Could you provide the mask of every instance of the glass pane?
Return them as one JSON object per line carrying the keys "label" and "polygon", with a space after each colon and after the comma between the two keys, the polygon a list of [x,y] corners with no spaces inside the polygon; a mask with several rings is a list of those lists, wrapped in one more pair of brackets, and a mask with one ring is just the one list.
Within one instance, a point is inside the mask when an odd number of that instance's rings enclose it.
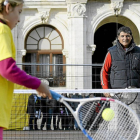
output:
{"label": "glass pane", "polygon": [[[39,54],[39,60],[40,64],[46,64],[40,66],[39,69],[39,74],[41,78],[47,78],[48,78],[49,74],[49,65],[46,65],[47,64],[49,64],[50,60],[50,59],[49,55],[45,54],[41,54],[40,56]],[[47,80],[48,80],[49,79],[47,79]]]}
{"label": "glass pane", "polygon": [[58,50],[62,49],[62,45],[51,45],[51,49],[53,50],[57,49]]}
{"label": "glass pane", "polygon": [[[56,66],[58,65],[54,65],[53,70],[53,86],[56,87],[60,87],[58,86],[62,87],[63,85],[63,88],[66,84],[66,77],[64,72],[63,74],[63,66],[61,65]],[[61,54],[57,55],[53,55],[53,64],[63,64],[63,55]]]}
{"label": "glass pane", "polygon": [[[31,54],[30,53],[26,53],[25,59],[25,63],[31,63]],[[25,72],[29,74],[31,74],[31,67],[26,65],[23,67],[25,68]]]}
{"label": "glass pane", "polygon": [[51,44],[60,44],[58,45],[62,44],[62,40],[61,40],[60,36],[51,41]]}
{"label": "glass pane", "polygon": [[37,45],[27,45],[27,50],[37,50]]}
{"label": "glass pane", "polygon": [[[31,65],[31,75],[32,75],[36,76],[37,72],[37,66],[35,65]],[[31,63],[36,63],[36,59],[37,61],[36,56],[37,58],[36,54],[37,53],[31,53]]]}
{"label": "glass pane", "polygon": [[36,28],[37,33],[38,33],[40,38],[44,38],[44,29],[46,28],[42,27],[37,27],[39,28]]}
{"label": "glass pane", "polygon": [[41,39],[39,42],[39,49],[42,50],[47,50],[45,49],[50,50],[50,42],[46,39]]}
{"label": "glass pane", "polygon": [[36,30],[34,30],[28,35],[37,40],[41,39],[40,38],[38,34],[37,34]]}
{"label": "glass pane", "polygon": [[27,44],[37,44],[39,42],[34,39],[30,37],[28,37],[27,42]]}
{"label": "glass pane", "polygon": [[26,46],[27,50],[60,50],[64,49],[62,47],[62,40],[58,32],[56,32],[58,31],[50,27],[43,26],[41,27],[36,27],[29,35],[27,39]]}
{"label": "glass pane", "polygon": [[59,36],[58,32],[54,30],[53,30],[49,37],[49,39],[50,41],[55,38]]}
{"label": "glass pane", "polygon": [[[62,54],[58,54],[60,55],[57,54],[55,55],[53,55],[53,64],[63,64],[63,59]],[[63,66],[54,66],[53,69],[54,76],[55,76],[59,75],[63,73]]]}
{"label": "glass pane", "polygon": [[51,33],[53,29],[49,27],[45,27],[45,38],[48,38]]}
{"label": "glass pane", "polygon": [[[36,63],[36,53],[27,53],[25,59],[25,63],[33,63],[31,64]],[[35,76],[36,76],[36,66],[34,65],[25,65],[25,71],[29,74]]]}

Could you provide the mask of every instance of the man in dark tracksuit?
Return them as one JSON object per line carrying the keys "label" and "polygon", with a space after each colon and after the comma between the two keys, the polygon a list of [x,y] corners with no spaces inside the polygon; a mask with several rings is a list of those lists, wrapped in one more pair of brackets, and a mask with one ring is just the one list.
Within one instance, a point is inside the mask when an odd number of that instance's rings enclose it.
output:
{"label": "man in dark tracksuit", "polygon": [[[66,106],[62,103],[59,103],[59,115],[58,116],[59,122],[61,117],[62,126],[62,130],[68,130],[69,128],[69,116],[70,118],[69,114],[70,115],[68,110]],[[61,94],[65,97],[67,97],[67,94],[65,93]]]}
{"label": "man in dark tracksuit", "polygon": [[[101,72],[101,84],[103,89],[107,89],[110,88],[115,89],[132,87],[140,88],[140,48],[134,44],[132,33],[129,27],[122,26],[118,31],[117,35],[117,40],[116,45],[108,49],[108,52],[104,61],[104,63]],[[103,94],[107,97],[111,97],[109,93],[105,93]],[[110,86],[108,83],[108,76],[110,73]]]}
{"label": "man in dark tracksuit", "polygon": [[37,125],[37,119],[40,119],[41,115],[41,111],[40,100],[40,96],[39,98],[36,94],[32,94],[29,96],[27,108],[27,112],[30,116],[29,120],[29,124],[30,130],[33,130],[33,120],[34,122],[34,129],[37,130],[38,130]]}
{"label": "man in dark tracksuit", "polygon": [[42,131],[46,121],[46,130],[51,130],[51,121],[53,115],[53,125],[55,130],[56,128],[56,116],[55,111],[57,108],[57,101],[54,99],[49,100],[46,96],[46,98],[41,97],[41,110],[43,114],[43,116],[41,124],[41,129]]}

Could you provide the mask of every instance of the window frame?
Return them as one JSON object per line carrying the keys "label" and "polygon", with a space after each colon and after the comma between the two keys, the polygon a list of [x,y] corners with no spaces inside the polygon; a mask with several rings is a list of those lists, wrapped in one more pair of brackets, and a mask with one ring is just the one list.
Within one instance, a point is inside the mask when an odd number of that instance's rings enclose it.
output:
{"label": "window frame", "polygon": [[[40,64],[39,55],[45,54],[49,55],[50,59],[50,62],[48,63],[53,64],[53,54],[62,54],[63,60],[63,64],[66,64],[66,59],[62,52],[62,51],[64,48],[64,43],[63,38],[60,32],[54,27],[49,25],[43,24],[35,27],[31,30],[30,30],[26,36],[25,41],[25,45],[26,53],[36,53],[36,63]],[[39,50],[39,41],[41,40],[38,40],[37,47],[38,48],[34,50],[32,49],[27,49],[27,40],[29,36],[32,31],[37,29],[38,28],[40,27],[44,27],[44,29],[45,31],[45,27],[49,27],[52,28],[52,32],[54,29],[59,35],[61,39],[62,43],[62,47],[61,51],[60,49],[46,50]],[[63,69],[62,74],[63,72],[66,76],[66,66],[63,66]],[[53,66],[50,66],[49,69],[50,69],[49,72],[52,73],[53,71]],[[25,61],[26,54],[23,59],[24,63]],[[37,71],[39,71],[39,66],[37,66]],[[44,39],[45,37],[45,32],[44,34]],[[51,47],[49,48],[51,49]]]}

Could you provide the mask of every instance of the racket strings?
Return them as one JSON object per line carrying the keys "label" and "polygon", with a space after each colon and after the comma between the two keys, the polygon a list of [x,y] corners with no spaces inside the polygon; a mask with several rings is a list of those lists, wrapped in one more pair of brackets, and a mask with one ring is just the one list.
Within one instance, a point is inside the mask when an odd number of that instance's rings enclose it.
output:
{"label": "racket strings", "polygon": [[[82,119],[82,123],[84,127],[86,126],[88,121],[90,120],[88,119],[92,117],[90,116],[92,116],[94,111],[93,110],[94,110],[96,105],[95,104],[97,103],[94,102],[92,103],[90,103],[83,108],[82,112],[86,112],[86,113],[84,118]],[[90,106],[89,110],[87,112],[86,111],[87,107],[89,107]],[[94,109],[92,109],[92,108],[93,108]],[[89,116],[89,117],[88,118],[88,116]]]}
{"label": "racket strings", "polygon": [[[133,114],[129,112],[130,111],[121,105],[115,103],[115,102],[101,101],[103,102],[96,101],[93,102],[89,102],[84,105],[80,108],[79,115],[79,117],[82,127],[86,129],[87,133],[93,138],[96,140],[104,140],[102,139],[109,140],[117,140],[134,140],[138,132],[137,120],[134,119]],[[102,119],[102,111],[107,107],[109,107],[114,110],[115,115],[112,121],[106,121]],[[98,107],[98,111],[97,113],[97,109]],[[100,107],[99,105],[100,103]]]}
{"label": "racket strings", "polygon": [[[125,116],[124,112],[122,110],[124,109],[118,106],[118,109],[116,109],[115,114],[116,114],[114,118],[114,122],[113,122],[115,125],[115,120],[117,122],[116,127],[114,124],[114,127],[116,129],[114,134],[113,132],[113,135],[110,135],[110,137],[112,140],[119,139],[117,140],[121,139],[122,140],[122,136],[125,137],[126,132],[125,128],[129,127],[125,125],[130,121],[130,119],[126,119],[128,117],[125,117],[124,116]],[[116,113],[119,112],[119,114]],[[122,117],[126,118],[124,119],[122,119],[124,118]],[[126,111],[125,113],[127,114]],[[118,116],[118,120],[117,118]],[[121,132],[121,136],[120,134]]]}
{"label": "racket strings", "polygon": [[117,108],[119,108],[118,113],[119,111],[118,118],[118,122],[119,122],[117,127],[117,131],[118,135],[121,135],[120,140],[123,138],[121,137],[129,139],[130,136],[132,140],[133,139],[134,139],[136,135],[131,132],[137,131],[136,128],[134,120],[133,122],[133,117],[131,113],[130,115],[130,112],[124,108],[120,106]]}
{"label": "racket strings", "polygon": [[102,112],[105,107],[106,104],[104,103],[102,107],[101,106],[100,110],[95,118],[88,131],[89,134],[92,129],[95,123],[99,117],[102,118],[100,116]]}
{"label": "racket strings", "polygon": [[[81,122],[82,126],[86,129],[92,129],[92,128],[97,126],[96,125],[94,122],[96,122],[100,121],[101,118],[97,117],[97,114],[99,114],[99,112],[103,107],[99,101],[97,102],[89,102],[84,105],[80,111],[80,115],[79,116],[80,120],[82,120]],[[93,122],[93,120],[97,120],[95,121]],[[92,127],[91,125],[92,122]],[[90,128],[89,127],[90,125]]]}
{"label": "racket strings", "polygon": [[[118,129],[117,131],[117,129],[120,124],[120,122],[118,125],[115,131],[112,130],[114,130],[116,126],[114,125],[113,127],[111,123],[110,125],[111,121],[110,123],[108,121],[108,124],[105,120],[99,128],[97,132],[95,133],[94,138],[94,139],[99,140],[105,139],[106,140],[117,140],[115,139],[119,140],[126,139],[126,137],[124,137],[124,134],[128,135],[128,132],[127,134],[125,129],[124,131],[122,127],[122,129]],[[115,123],[113,122],[112,122],[113,124]],[[132,140],[134,138],[130,139]],[[126,133],[123,133],[124,132]],[[127,138],[128,140],[128,137]]]}
{"label": "racket strings", "polygon": [[[89,102],[84,105],[80,111],[80,113],[79,117],[81,121],[82,119],[81,123],[84,128],[88,131],[88,134],[89,132],[91,136],[92,135],[91,130],[97,129],[95,128],[99,126],[97,125],[102,121],[102,117],[100,117],[100,113],[101,114],[103,109],[107,106],[108,103],[106,102],[107,103],[96,101],[98,102]],[[84,117],[84,118],[82,117],[83,115]]]}
{"label": "racket strings", "polygon": [[[135,133],[137,129],[135,128],[137,128],[136,124],[137,124],[135,119],[133,119],[133,117],[131,113],[127,110],[124,108],[121,107],[123,106],[120,106],[118,112],[120,112],[118,119],[120,119],[118,121],[122,129],[119,130],[122,131],[122,135],[125,137],[127,137],[127,139],[132,138],[130,137],[135,137],[136,133]],[[123,118],[125,119],[122,119]],[[127,132],[129,133],[126,133]]]}
{"label": "racket strings", "polygon": [[[118,106],[118,110],[114,112],[116,112],[117,113],[118,111],[118,114],[116,118],[117,123],[117,127],[115,135],[112,137],[116,138],[119,136],[117,135],[122,135],[123,137],[128,139],[128,135],[129,136],[133,134],[129,132],[132,132],[132,128],[134,131],[136,127],[134,126],[135,122],[134,124],[132,117],[132,113],[131,115],[130,112],[123,107],[122,106]],[[121,137],[120,137],[120,140],[123,138]],[[130,133],[127,133],[128,132]]]}
{"label": "racket strings", "polygon": [[84,128],[88,127],[89,124],[91,120],[90,119],[94,116],[96,108],[98,104],[99,103],[93,102],[94,103],[90,102],[84,106],[83,107],[80,112],[80,116],[79,114],[80,120],[82,120],[82,122],[81,122]]}

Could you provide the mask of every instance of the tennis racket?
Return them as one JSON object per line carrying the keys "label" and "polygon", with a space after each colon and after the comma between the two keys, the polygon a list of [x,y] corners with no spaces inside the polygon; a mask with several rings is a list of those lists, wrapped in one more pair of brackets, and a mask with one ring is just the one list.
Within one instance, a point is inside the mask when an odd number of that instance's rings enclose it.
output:
{"label": "tennis racket", "polygon": [[[138,96],[138,92],[131,92],[133,93],[123,92],[122,93],[120,92],[118,93],[111,93],[110,95],[115,99],[119,100],[124,103],[128,105],[132,104],[133,103],[134,103]],[[136,88],[129,87],[126,89],[134,89]]]}
{"label": "tennis racket", "polygon": [[[61,102],[70,110],[78,124],[84,135],[90,140],[137,140],[139,136],[140,130],[140,122],[138,116],[134,113],[132,109],[125,104],[119,101],[114,99],[101,97],[80,99],[71,99],[64,97],[61,95],[51,90],[50,91],[51,93],[53,98],[60,102]],[[109,121],[105,121],[102,117],[102,113],[105,108],[110,108],[114,111],[114,115],[115,114],[113,119]],[[69,104],[69,102],[79,102],[79,104],[75,111],[73,110]]]}

